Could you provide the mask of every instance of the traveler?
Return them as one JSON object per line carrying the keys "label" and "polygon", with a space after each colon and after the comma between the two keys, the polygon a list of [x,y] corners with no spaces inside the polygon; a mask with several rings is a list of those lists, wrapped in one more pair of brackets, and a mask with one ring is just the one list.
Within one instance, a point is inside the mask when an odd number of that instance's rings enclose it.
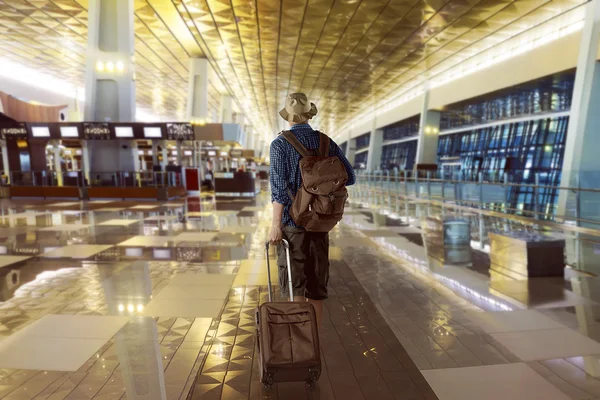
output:
{"label": "traveler", "polygon": [[[293,93],[287,97],[285,106],[279,113],[289,124],[291,130],[282,132],[270,145],[270,175],[273,209],[273,218],[269,241],[278,244],[283,238],[289,242],[292,268],[292,281],[294,301],[301,302],[308,301],[314,306],[319,327],[321,326],[323,307],[322,303],[327,297],[327,285],[329,277],[329,246],[328,231],[340,220],[347,194],[345,187],[355,183],[354,170],[334,140],[329,140],[327,156],[339,158],[340,163],[334,158],[331,163],[338,165],[344,176],[345,182],[335,182],[343,193],[343,199],[337,199],[333,192],[321,197],[331,199],[331,203],[338,202],[340,209],[335,219],[330,218],[326,221],[333,221],[330,227],[316,227],[317,231],[304,224],[298,224],[299,217],[295,214],[296,222],[290,214],[293,199],[298,199],[300,192],[306,197],[306,192],[302,188],[302,177],[300,165],[301,155],[297,147],[303,146],[303,150],[313,151],[314,155],[327,146],[321,146],[321,139],[328,140],[325,135],[312,129],[308,122],[317,114],[316,106],[309,102],[305,93]],[[278,245],[279,284],[283,295],[288,293],[285,253],[282,245]],[[313,213],[312,209],[304,214]],[[296,201],[293,210],[297,210]]]}

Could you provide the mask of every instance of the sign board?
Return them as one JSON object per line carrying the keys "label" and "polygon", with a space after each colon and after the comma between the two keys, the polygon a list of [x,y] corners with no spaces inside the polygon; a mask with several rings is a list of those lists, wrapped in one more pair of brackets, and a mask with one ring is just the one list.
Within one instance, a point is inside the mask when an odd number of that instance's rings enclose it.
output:
{"label": "sign board", "polygon": [[83,138],[87,140],[110,140],[110,131],[108,123],[84,123],[83,134]]}
{"label": "sign board", "polygon": [[168,123],[167,126],[167,140],[195,140],[194,131],[191,124],[181,123]]}
{"label": "sign board", "polygon": [[27,139],[28,136],[26,127],[24,123],[14,124],[8,127],[4,127],[0,129],[0,135],[2,139]]}

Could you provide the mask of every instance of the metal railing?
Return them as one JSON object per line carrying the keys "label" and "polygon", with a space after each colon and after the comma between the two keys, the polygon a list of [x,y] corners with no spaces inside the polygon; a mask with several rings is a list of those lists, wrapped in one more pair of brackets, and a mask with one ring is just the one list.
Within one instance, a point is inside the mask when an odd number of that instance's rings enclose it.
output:
{"label": "metal railing", "polygon": [[30,186],[53,187],[61,186],[80,187],[173,187],[182,185],[182,177],[180,173],[168,171],[167,172],[143,171],[138,172],[128,171],[91,171],[89,174],[90,180],[86,179],[82,171],[67,171],[59,173],[52,171],[31,171],[27,172],[17,171],[9,171],[8,178],[4,177],[1,182],[1,186]]}
{"label": "metal railing", "polygon": [[[506,173],[498,174],[489,174],[479,173],[475,181],[473,174],[457,174],[448,179],[444,179],[441,173],[422,171],[418,174],[412,171],[364,171],[357,171],[357,185],[351,189],[353,197],[359,200],[369,200],[376,205],[388,205],[396,207],[400,198],[412,200],[427,200],[460,205],[542,220],[562,222],[568,221],[575,225],[588,224],[595,225],[594,228],[600,228],[600,212],[593,212],[600,209],[600,189],[572,187],[561,187],[540,184],[540,180],[536,175],[535,184],[511,182],[510,175]],[[558,196],[562,191],[567,197],[565,212],[559,216],[556,204],[542,204],[540,198],[543,190],[555,191]],[[515,190],[530,192],[533,202],[512,207],[511,195]]]}

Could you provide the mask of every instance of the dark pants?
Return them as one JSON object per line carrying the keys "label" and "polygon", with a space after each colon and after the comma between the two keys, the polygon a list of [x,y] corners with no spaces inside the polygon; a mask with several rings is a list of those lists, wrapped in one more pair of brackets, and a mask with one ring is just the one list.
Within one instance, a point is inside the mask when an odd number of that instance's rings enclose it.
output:
{"label": "dark pants", "polygon": [[[303,296],[315,300],[325,300],[328,296],[327,288],[329,277],[329,244],[328,233],[314,232],[308,232],[302,229],[290,227],[283,227],[283,238],[289,242],[293,291],[294,296]],[[289,290],[286,254],[283,245],[278,245],[278,254],[279,280],[281,290],[284,295],[289,296]]]}

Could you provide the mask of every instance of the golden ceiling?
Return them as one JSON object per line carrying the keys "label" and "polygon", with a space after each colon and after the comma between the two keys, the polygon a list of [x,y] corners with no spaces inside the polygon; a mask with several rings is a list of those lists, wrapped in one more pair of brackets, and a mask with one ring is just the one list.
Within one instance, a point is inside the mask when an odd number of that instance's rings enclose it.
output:
{"label": "golden ceiling", "polygon": [[[160,115],[182,118],[185,110],[189,57],[207,57],[220,81],[212,81],[210,110],[217,116],[221,91],[229,91],[257,129],[277,132],[281,124],[277,114],[287,93],[304,90],[319,108],[318,125],[327,130],[334,130],[349,119],[385,102],[424,77],[451,67],[523,32],[583,4],[584,0],[233,0],[135,0],[136,70],[138,82],[138,105]],[[0,54],[65,79],[69,79],[82,85],[87,31],[87,0],[0,0]]]}

